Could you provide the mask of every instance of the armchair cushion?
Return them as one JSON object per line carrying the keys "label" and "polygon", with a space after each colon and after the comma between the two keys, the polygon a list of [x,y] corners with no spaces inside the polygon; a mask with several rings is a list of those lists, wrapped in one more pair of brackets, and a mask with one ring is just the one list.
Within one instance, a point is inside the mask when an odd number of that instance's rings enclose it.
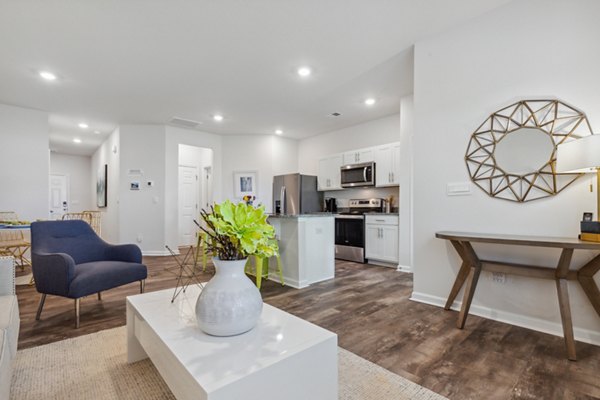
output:
{"label": "armchair cushion", "polygon": [[67,297],[74,298],[79,298],[88,295],[147,278],[147,270],[146,266],[142,264],[117,261],[98,261],[75,265],[74,277],[71,283]]}

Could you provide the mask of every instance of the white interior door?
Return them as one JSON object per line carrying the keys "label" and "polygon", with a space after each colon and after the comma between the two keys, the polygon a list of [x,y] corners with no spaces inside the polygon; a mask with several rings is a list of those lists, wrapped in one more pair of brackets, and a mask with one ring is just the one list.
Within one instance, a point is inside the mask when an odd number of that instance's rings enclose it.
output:
{"label": "white interior door", "polygon": [[49,194],[49,218],[52,220],[60,220],[65,213],[68,212],[69,203],[68,194],[68,177],[64,175],[55,175],[50,175]]}
{"label": "white interior door", "polygon": [[193,221],[194,219],[198,219],[198,179],[196,167],[180,166],[179,169],[179,246],[186,246],[194,245],[196,241],[196,236],[197,228]]}

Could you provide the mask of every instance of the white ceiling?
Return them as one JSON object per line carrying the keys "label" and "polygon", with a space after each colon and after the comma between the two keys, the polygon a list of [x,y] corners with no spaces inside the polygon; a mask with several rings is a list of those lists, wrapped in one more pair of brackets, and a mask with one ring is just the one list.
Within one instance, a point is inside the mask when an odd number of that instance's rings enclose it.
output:
{"label": "white ceiling", "polygon": [[[0,0],[0,102],[49,111],[50,115],[51,147],[62,152],[90,154],[114,127],[123,123],[165,123],[174,116],[201,121],[200,130],[222,134],[271,134],[279,127],[287,137],[303,138],[398,112],[400,97],[412,92],[412,45],[418,40],[477,16],[510,0],[251,0],[188,1],[180,0],[89,0],[76,2],[67,0]],[[60,76],[56,82],[44,82],[37,74],[39,70],[49,70]],[[310,65],[314,73],[307,79],[299,78],[295,71],[301,65]],[[375,106],[367,107],[361,102],[370,95],[378,100]],[[218,124],[210,118],[215,113],[222,113],[226,119]],[[85,132],[76,126],[82,120],[91,127]],[[76,136],[84,141],[76,146],[71,140]],[[343,113],[339,118],[328,116],[333,112]]]}

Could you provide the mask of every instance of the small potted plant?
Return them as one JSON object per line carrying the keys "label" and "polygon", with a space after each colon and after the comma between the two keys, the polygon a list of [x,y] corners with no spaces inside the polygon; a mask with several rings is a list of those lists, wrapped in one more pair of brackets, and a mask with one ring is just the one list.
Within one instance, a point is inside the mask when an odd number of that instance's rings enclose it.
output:
{"label": "small potted plant", "polygon": [[211,207],[210,211],[203,210],[200,214],[206,226],[201,228],[207,236],[206,251],[213,255],[216,274],[204,287],[196,303],[196,314],[199,327],[206,333],[216,336],[231,336],[243,333],[253,328],[261,314],[263,304],[260,292],[244,272],[246,261],[249,256],[268,258],[278,253],[278,247],[273,226],[267,223],[267,217],[263,206],[256,208],[243,202],[235,204],[227,200]]}

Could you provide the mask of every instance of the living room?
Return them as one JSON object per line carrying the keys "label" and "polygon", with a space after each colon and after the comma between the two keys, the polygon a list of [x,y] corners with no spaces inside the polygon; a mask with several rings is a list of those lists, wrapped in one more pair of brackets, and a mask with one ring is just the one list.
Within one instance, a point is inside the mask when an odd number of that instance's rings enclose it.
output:
{"label": "living room", "polygon": [[[391,261],[362,256],[363,262],[333,259],[333,245],[326,245],[336,276],[297,290],[289,273],[291,253],[278,230],[283,287],[274,258],[260,290],[265,309],[289,313],[334,335],[339,351],[335,368],[323,361],[324,375],[340,383],[313,398],[331,398],[332,389],[341,398],[600,398],[597,374],[600,357],[600,326],[595,259],[600,246],[577,237],[597,219],[597,182],[593,175],[562,172],[562,142],[580,142],[598,131],[600,83],[596,76],[599,3],[591,0],[427,2],[269,2],[130,3],[4,2],[0,5],[0,187],[0,211],[14,211],[22,222],[59,219],[49,214],[51,175],[69,176],[67,213],[98,212],[100,238],[114,245],[133,244],[140,252],[148,276],[75,302],[80,322],[76,329],[73,298],[50,294],[43,305],[39,282],[31,282],[32,266],[16,267],[19,328],[17,352],[1,361],[12,365],[0,381],[7,398],[55,398],[69,390],[82,398],[182,398],[148,349],[150,360],[127,363],[126,333],[128,304],[144,314],[138,300],[141,279],[145,297],[164,290],[170,301],[177,285],[176,274],[189,246],[182,238],[181,169],[182,145],[206,150],[208,163],[199,163],[198,209],[228,200],[243,204],[238,177],[253,179],[252,203],[276,214],[275,177],[297,173],[322,180],[322,160],[399,143],[397,173],[392,184],[357,187],[318,188],[321,199],[334,198],[338,212],[351,210],[351,199],[381,199],[391,206],[375,233],[379,239],[393,218],[396,238]],[[82,372],[102,376],[99,386],[114,388],[112,394],[81,382],[86,379],[71,369],[75,382],[52,375],[55,366],[95,364],[84,353],[96,346],[93,358],[112,351],[110,366]],[[534,134],[502,158],[500,138],[515,128],[546,132],[542,146],[533,146]],[[282,395],[274,381],[288,382],[281,362],[267,373],[274,390],[247,386],[248,398]],[[488,171],[491,147],[494,165],[516,161],[518,149],[525,149],[519,167],[503,176]],[[303,227],[322,219],[325,232],[338,219],[328,215],[298,218]],[[210,256],[196,279],[206,282],[215,276]],[[39,392],[35,382],[54,382],[48,392]],[[31,242],[33,230],[23,229],[23,240]],[[241,342],[259,329],[232,338]],[[122,372],[129,379],[120,381],[111,370]],[[536,171],[514,172],[533,163]],[[324,243],[306,236],[311,247]],[[66,212],[58,200],[56,214]],[[300,380],[312,380],[310,370]],[[105,183],[99,196],[98,181]]]}

